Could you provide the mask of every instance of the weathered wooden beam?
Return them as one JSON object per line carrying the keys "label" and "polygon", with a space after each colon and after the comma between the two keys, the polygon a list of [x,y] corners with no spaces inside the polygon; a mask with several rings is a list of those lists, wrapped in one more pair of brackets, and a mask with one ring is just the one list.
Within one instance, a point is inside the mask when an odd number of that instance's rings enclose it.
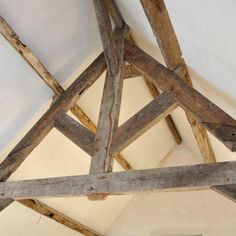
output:
{"label": "weathered wooden beam", "polygon": [[124,27],[125,23],[117,6],[115,1],[113,0],[106,0],[105,3],[106,1],[107,8],[116,26],[116,27],[120,29]]}
{"label": "weathered wooden beam", "polygon": [[[169,115],[165,117],[165,120],[168,127],[176,143],[179,145],[182,143],[182,139],[178,130],[171,116],[172,115]],[[153,98],[154,98],[160,95],[160,93],[155,85],[148,80],[148,79],[144,77],[144,80]]]}
{"label": "weathered wooden beam", "polygon": [[[168,92],[164,92],[157,97],[118,128],[114,132],[113,138],[111,141],[111,154],[114,155],[121,151],[141,135],[174,110],[178,106],[175,100]],[[63,114],[59,117],[55,123],[55,127],[58,129],[72,141],[86,151],[90,156],[93,152],[93,147],[95,135],[77,122],[68,116]],[[100,156],[95,157],[100,159]]]}
{"label": "weathered wooden beam", "polygon": [[128,79],[142,76],[142,74],[131,65],[125,65],[124,70],[124,79]]}
{"label": "weathered wooden beam", "polygon": [[[29,131],[21,140],[2,162],[0,165],[0,181],[6,181],[11,174],[18,168],[27,157],[39,144],[43,139],[50,131],[53,128],[55,119],[61,112],[65,112],[69,109],[74,105],[81,94],[92,84],[99,78],[106,68],[105,60],[102,54],[72,83],[72,84],[53,104],[49,109]],[[10,200],[7,201],[10,202]]]}
{"label": "weathered wooden beam", "polygon": [[[22,43],[18,36],[13,30],[7,23],[4,19],[0,17],[0,32],[8,41],[23,57],[28,63],[52,90],[55,94],[59,96],[64,90],[60,84],[58,82],[43,65],[26,45]],[[76,104],[69,110],[79,119],[79,120],[84,126],[94,133],[96,133],[96,127],[94,123],[92,121],[80,107]],[[128,170],[132,169],[131,165],[119,154],[115,157],[115,158],[118,163],[126,170]]]}
{"label": "weathered wooden beam", "polygon": [[93,157],[92,157],[90,169],[90,173],[94,174],[112,171],[113,161],[113,157],[110,152],[110,148],[113,135],[114,131],[117,129],[118,125],[119,116],[121,100],[123,83],[123,71],[124,61],[123,59],[124,45],[125,29],[116,29],[115,34],[117,41],[118,72],[116,75],[110,75],[108,72],[105,81],[102,100],[101,104],[99,117],[97,131],[95,138],[94,149]]}
{"label": "weathered wooden beam", "polygon": [[77,145],[83,150],[90,155],[93,155],[93,146],[95,135],[90,131],[82,125],[66,114],[62,114],[56,119],[55,124],[55,128],[57,129]]}
{"label": "weathered wooden beam", "polygon": [[233,185],[224,185],[216,186],[212,186],[211,189],[219,193],[229,199],[235,202],[236,202],[236,184],[231,184]]}
{"label": "weathered wooden beam", "polygon": [[209,164],[202,164],[196,165],[171,167],[155,169],[117,172],[109,172],[101,174],[87,175],[74,176],[51,178],[0,183],[0,198],[12,198],[17,199],[28,198],[51,197],[60,197],[83,196],[93,194],[129,194],[139,192],[145,192],[187,190],[194,190],[205,189],[214,186],[236,184],[236,161],[232,161],[230,162],[224,162]]}
{"label": "weathered wooden beam", "polygon": [[24,199],[22,200],[18,200],[19,203],[39,213],[40,214],[45,216],[63,225],[84,235],[89,236],[101,236],[103,235],[99,233],[85,225],[69,217],[49,206],[35,199]]}
{"label": "weathered wooden beam", "polygon": [[94,0],[94,6],[96,14],[98,26],[100,33],[102,43],[104,51],[104,55],[106,60],[107,67],[109,75],[116,75],[118,71],[118,60],[116,50],[115,40],[114,40],[112,28],[108,11],[106,3],[104,0]]}
{"label": "weathered wooden beam", "polygon": [[147,78],[157,85],[161,90],[166,91],[170,91],[171,93],[176,99],[181,107],[185,110],[191,113],[197,121],[201,123],[207,129],[227,147],[232,151],[236,151],[236,121],[222,110],[190,86],[176,74],[165,67],[143,51],[136,46],[131,44],[129,41],[126,41],[125,48],[125,57],[128,62],[136,67],[140,72],[145,74]]}
{"label": "weathered wooden beam", "polygon": [[49,109],[30,130],[16,146],[9,154],[6,158],[0,165],[0,181],[6,181],[9,176],[18,168],[25,159],[50,131],[53,128],[55,119],[61,112],[65,112],[73,106],[78,99],[81,94],[92,84],[97,80],[104,71],[106,67],[104,57],[102,54],[72,83],[72,84],[55,102]]}
{"label": "weathered wooden beam", "polygon": [[[30,48],[29,48],[20,40],[18,35],[15,32],[0,15],[0,32],[4,37],[16,50],[26,61],[42,79],[52,90],[55,94],[59,96],[64,90],[60,84],[58,82],[36,57],[33,53]],[[93,122],[89,118],[77,104],[75,104],[75,106],[71,108],[72,113],[81,121],[81,123],[85,125],[86,127],[95,132],[96,128]]]}
{"label": "weathered wooden beam", "polygon": [[14,200],[12,199],[0,199],[0,212],[10,205],[13,201],[14,203]]}
{"label": "weathered wooden beam", "polygon": [[[160,94],[156,86],[146,78],[145,79],[145,75],[143,75],[136,69],[131,65],[126,65],[124,69],[124,79],[131,78],[135,77],[142,76],[147,86],[149,91],[153,98],[154,98]],[[171,116],[172,115],[169,115],[165,117],[165,120],[170,131],[176,143],[179,145],[182,143],[182,139],[180,134]],[[132,42],[134,42],[134,41],[130,35],[130,37]]]}
{"label": "weathered wooden beam", "polygon": [[[158,44],[161,50],[167,66],[171,70],[172,70],[191,85],[192,85],[191,79],[186,65],[184,59],[183,59],[181,50],[175,33],[164,2],[163,0],[155,0],[151,1],[147,0],[140,0],[146,15],[149,21]],[[189,122],[203,158],[206,163],[212,163],[216,162],[215,156],[211,145],[209,139],[208,135],[204,127],[190,114],[186,113]]]}
{"label": "weathered wooden beam", "polygon": [[177,106],[175,99],[167,92],[163,92],[160,96],[157,97],[137,113],[129,119],[123,124],[118,128],[114,134],[111,147],[111,153],[115,154],[120,152],[141,135],[173,111]]}

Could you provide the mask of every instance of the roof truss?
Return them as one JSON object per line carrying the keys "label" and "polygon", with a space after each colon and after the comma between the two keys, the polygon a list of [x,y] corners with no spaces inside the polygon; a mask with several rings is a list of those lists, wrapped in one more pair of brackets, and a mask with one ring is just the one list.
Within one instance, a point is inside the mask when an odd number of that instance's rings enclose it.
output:
{"label": "roof truss", "polygon": [[[30,50],[21,42],[16,34],[4,20],[0,17],[0,32],[33,68],[54,92],[56,97],[50,108],[15,147],[0,165],[0,199],[0,205],[2,210],[15,199],[30,198],[50,196],[82,196],[87,195],[91,199],[102,199],[105,195],[116,194],[126,194],[132,192],[143,191],[147,192],[160,190],[212,188],[230,197],[235,200],[236,168],[235,162],[230,162],[166,168],[160,169],[111,173],[114,158],[126,170],[131,170],[132,166],[118,153],[161,119],[165,118],[177,143],[181,144],[181,138],[170,116],[171,111],[179,105],[184,109],[205,162],[210,163],[216,162],[206,129],[222,142],[232,151],[236,151],[236,121],[198,92],[192,88],[191,80],[176,37],[163,0],[147,1],[149,0],[141,0],[145,12],[166,62],[167,68],[162,65],[136,46],[128,33],[128,27],[123,20],[119,11],[113,1],[94,0],[95,8],[105,56],[102,54],[90,65],[66,91],[59,84]],[[8,178],[50,131],[54,126],[92,157],[90,175],[12,182],[5,182]],[[142,74],[154,98],[151,102],[118,128],[118,121],[123,79],[129,77],[138,76]],[[79,98],[100,76],[107,68],[107,72],[98,125],[98,129],[90,119],[76,103]],[[53,209],[33,200],[20,200],[21,203],[37,211],[35,205],[39,205],[50,213],[55,214]],[[65,114],[70,109],[84,126]],[[110,22],[109,12],[117,28],[113,30]],[[131,64],[125,66],[124,58]],[[100,235],[94,231],[93,234],[83,234],[88,235]],[[58,182],[62,184],[63,188],[58,186]],[[158,88],[162,91],[160,95]]]}

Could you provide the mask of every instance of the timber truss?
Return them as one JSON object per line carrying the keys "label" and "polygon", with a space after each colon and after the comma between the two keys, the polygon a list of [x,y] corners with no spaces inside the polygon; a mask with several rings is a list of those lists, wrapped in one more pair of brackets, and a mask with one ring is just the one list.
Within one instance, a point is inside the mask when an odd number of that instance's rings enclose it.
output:
{"label": "timber truss", "polygon": [[[14,199],[27,206],[61,223],[86,235],[100,235],[100,234],[38,201],[32,199],[44,197],[87,196],[90,200],[103,199],[110,194],[126,194],[140,192],[145,192],[211,188],[236,201],[236,161],[216,163],[215,157],[206,130],[212,134],[232,151],[236,151],[236,121],[192,87],[192,83],[170,20],[163,0],[140,0],[164,57],[167,67],[164,66],[150,56],[136,45],[114,1],[94,0],[95,9],[104,52],[73,82],[69,88],[65,91],[27,47],[20,40],[17,35],[4,20],[0,19],[0,32],[32,67],[55,93],[56,98],[48,110],[21,140],[0,165],[0,201],[1,210],[8,206]],[[133,170],[130,164],[119,153],[131,143],[160,120],[165,119],[177,144],[181,144],[181,138],[170,115],[173,110],[179,106],[184,109],[202,155],[205,164],[144,170]],[[11,182],[5,182],[26,158],[54,127],[71,140],[92,157],[89,175],[83,175]],[[150,103],[119,127],[118,122],[122,91],[123,79],[140,75],[143,76],[154,98]],[[98,124],[97,128],[76,103],[84,93],[101,75],[106,69],[106,76]],[[121,172],[112,172],[114,158],[126,171]],[[70,109],[83,125],[66,114]],[[110,15],[114,23],[115,27],[112,27]]]}

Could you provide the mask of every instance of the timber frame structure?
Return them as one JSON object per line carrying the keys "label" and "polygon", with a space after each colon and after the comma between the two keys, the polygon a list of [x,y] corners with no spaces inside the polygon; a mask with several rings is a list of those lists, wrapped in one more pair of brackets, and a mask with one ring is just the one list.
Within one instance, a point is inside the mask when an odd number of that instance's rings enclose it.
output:
{"label": "timber frame structure", "polygon": [[[15,200],[26,206],[71,228],[85,235],[102,235],[88,227],[79,223],[35,199],[43,197],[72,196],[86,196],[91,200],[101,200],[112,194],[126,194],[138,192],[143,192],[202,189],[210,188],[236,201],[236,161],[217,163],[206,130],[212,134],[232,151],[236,151],[236,120],[227,114],[192,87],[191,79],[185,63],[165,5],[163,0],[140,0],[144,10],[165,60],[166,67],[154,59],[136,45],[115,3],[111,0],[93,0],[104,52],[74,81],[68,89],[64,90],[31,51],[20,40],[17,35],[4,19],[0,17],[0,32],[55,93],[54,101],[49,109],[38,121],[8,155],[0,165],[0,209],[2,210]],[[134,170],[128,162],[119,153],[131,143],[160,120],[165,119],[177,144],[181,144],[181,138],[169,113],[179,106],[184,109],[202,155],[205,164],[144,170]],[[86,175],[9,182],[5,182],[54,127],[91,156],[90,174]],[[142,75],[153,97],[152,101],[118,128],[118,122],[122,91],[123,79],[134,77],[138,75]],[[98,124],[97,128],[76,102],[84,93],[101,75],[106,69],[106,76]],[[122,172],[112,172],[114,158],[126,170]],[[70,109],[83,125],[66,114]],[[115,28],[111,25],[112,18]]]}

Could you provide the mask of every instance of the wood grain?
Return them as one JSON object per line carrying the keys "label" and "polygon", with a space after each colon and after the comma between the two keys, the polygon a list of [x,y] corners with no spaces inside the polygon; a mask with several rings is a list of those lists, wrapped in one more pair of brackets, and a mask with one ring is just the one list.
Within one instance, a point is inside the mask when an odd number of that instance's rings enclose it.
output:
{"label": "wood grain", "polygon": [[96,137],[95,135],[94,151],[90,167],[90,173],[94,174],[112,171],[113,161],[113,157],[110,152],[110,149],[114,131],[117,129],[118,125],[120,109],[121,101],[123,86],[123,70],[124,62],[123,57],[124,47],[125,29],[115,29],[115,35],[117,48],[118,66],[118,72],[115,76],[108,73],[106,77],[103,91],[103,95],[101,104],[97,130]]}
{"label": "wood grain", "polygon": [[105,59],[106,59],[107,68],[109,75],[116,75],[118,71],[118,60],[116,50],[115,40],[114,40],[112,28],[108,11],[106,3],[104,0],[95,0],[93,1],[97,19],[98,26],[100,34],[104,52]]}
{"label": "wood grain", "polygon": [[[178,75],[184,80],[188,82],[188,84],[192,86],[192,82],[186,65],[184,60],[182,54],[177,38],[171,22],[167,9],[163,0],[151,0],[153,1],[145,0],[140,0],[146,15],[149,21],[158,44],[166,63],[167,67]],[[209,139],[208,135],[205,129],[192,115],[187,112],[186,114],[190,125],[201,153],[204,161],[207,163],[212,163],[216,162],[215,156],[211,145]]]}
{"label": "wood grain", "polygon": [[164,91],[161,95],[157,97],[137,113],[120,126],[114,134],[112,142],[111,151],[113,155],[120,152],[141,135],[173,111],[177,106],[175,99],[168,93]]}
{"label": "wood grain", "polygon": [[93,194],[128,194],[140,192],[172,191],[193,190],[205,189],[214,186],[236,184],[236,161],[232,161],[230,162],[224,162],[209,164],[205,164],[186,166],[171,167],[155,169],[115,172],[110,172],[102,174],[86,175],[63,177],[44,179],[29,180],[12,182],[4,182],[0,183],[0,198],[12,198],[16,199],[27,198],[52,197],[62,197],[83,196]]}
{"label": "wood grain", "polygon": [[113,0],[106,0],[106,2],[107,8],[116,26],[116,27],[120,29],[124,27],[125,23],[117,6],[115,1]]}
{"label": "wood grain", "polygon": [[232,151],[236,151],[236,121],[231,117],[201,94],[194,89],[190,86],[186,82],[173,72],[168,69],[154,59],[136,46],[132,44],[128,41],[126,41],[125,48],[125,58],[128,62],[136,67],[142,73],[162,90],[165,91],[169,91],[176,99],[181,107],[185,110],[191,113],[194,118],[199,122],[210,132],[223,143],[228,148]]}

